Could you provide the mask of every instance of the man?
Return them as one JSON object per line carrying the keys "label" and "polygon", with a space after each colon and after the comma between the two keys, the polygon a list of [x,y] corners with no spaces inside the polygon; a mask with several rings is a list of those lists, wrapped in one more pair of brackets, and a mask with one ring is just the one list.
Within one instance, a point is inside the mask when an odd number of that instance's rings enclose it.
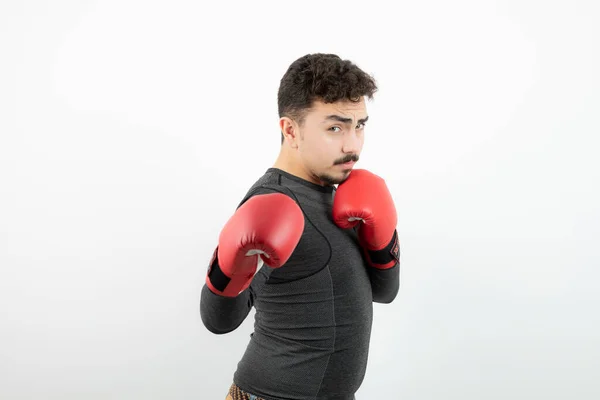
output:
{"label": "man", "polygon": [[303,400],[314,399],[353,399],[363,380],[366,370],[372,322],[372,302],[389,303],[396,297],[399,287],[399,249],[396,229],[397,217],[393,201],[383,179],[365,170],[353,169],[363,147],[367,118],[365,97],[371,99],[378,88],[373,79],[351,62],[332,54],[309,54],[293,62],[281,80],[278,96],[282,148],[276,162],[253,185],[221,232],[210,264],[201,296],[201,317],[207,329],[216,334],[230,333],[243,322],[252,307],[256,309],[254,329],[245,353],[238,364],[227,399]]}

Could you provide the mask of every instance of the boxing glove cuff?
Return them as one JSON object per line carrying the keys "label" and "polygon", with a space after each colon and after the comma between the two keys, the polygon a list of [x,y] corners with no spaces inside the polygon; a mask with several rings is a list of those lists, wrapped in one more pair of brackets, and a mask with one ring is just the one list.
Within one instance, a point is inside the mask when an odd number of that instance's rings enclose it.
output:
{"label": "boxing glove cuff", "polygon": [[208,279],[213,287],[217,290],[223,292],[231,280],[231,278],[224,274],[221,269],[218,263],[218,246],[214,252],[212,259],[210,263],[209,268],[207,275]]}
{"label": "boxing glove cuff", "polygon": [[400,252],[398,239],[397,230],[395,230],[392,238],[388,245],[384,248],[379,250],[370,250],[363,246],[368,261],[371,266],[376,268],[383,269],[391,268],[399,262]]}

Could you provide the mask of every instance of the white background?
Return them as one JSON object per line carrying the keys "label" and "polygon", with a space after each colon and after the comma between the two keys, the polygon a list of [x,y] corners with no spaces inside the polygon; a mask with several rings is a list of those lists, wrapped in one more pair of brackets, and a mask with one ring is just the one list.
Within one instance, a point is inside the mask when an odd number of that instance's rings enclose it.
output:
{"label": "white background", "polygon": [[368,369],[358,399],[597,399],[600,395],[600,317],[599,306],[600,174],[600,78],[600,8],[597,1],[408,1],[395,4],[375,1],[218,2],[178,1],[2,1],[0,16],[0,399],[223,399],[252,330],[253,312],[238,330],[220,337],[207,332],[199,318],[199,297],[206,269],[221,228],[251,184],[273,163],[280,149],[276,97],[280,78],[293,60],[310,52],[332,52],[351,60],[376,77],[380,90],[368,107],[370,117],[364,151],[357,167],[368,168],[385,178],[397,204],[402,253],[401,290],[394,304],[376,306]]}

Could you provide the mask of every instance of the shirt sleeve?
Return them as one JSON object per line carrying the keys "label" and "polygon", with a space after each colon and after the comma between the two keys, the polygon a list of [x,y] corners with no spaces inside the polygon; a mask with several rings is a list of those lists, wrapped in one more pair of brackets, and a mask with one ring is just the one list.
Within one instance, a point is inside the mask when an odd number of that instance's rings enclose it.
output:
{"label": "shirt sleeve", "polygon": [[392,268],[382,269],[375,268],[365,263],[371,284],[373,295],[373,301],[377,303],[382,303],[389,304],[395,299],[399,291],[399,279],[400,265],[398,261]]}
{"label": "shirt sleeve", "polygon": [[200,314],[205,327],[211,332],[217,334],[223,334],[231,332],[241,325],[249,313],[253,305],[254,295],[251,286],[235,297],[226,297],[215,294],[204,284],[201,294],[200,307]]}

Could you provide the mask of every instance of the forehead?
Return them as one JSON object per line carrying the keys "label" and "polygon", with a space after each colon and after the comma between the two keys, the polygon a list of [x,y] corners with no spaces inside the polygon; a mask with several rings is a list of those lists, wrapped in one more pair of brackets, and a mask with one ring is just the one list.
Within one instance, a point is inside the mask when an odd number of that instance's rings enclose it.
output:
{"label": "forehead", "polygon": [[363,118],[367,116],[366,104],[364,98],[362,98],[357,102],[346,100],[338,101],[334,103],[325,103],[319,100],[314,101],[308,116],[321,119],[329,115],[337,115],[355,119],[355,120]]}

